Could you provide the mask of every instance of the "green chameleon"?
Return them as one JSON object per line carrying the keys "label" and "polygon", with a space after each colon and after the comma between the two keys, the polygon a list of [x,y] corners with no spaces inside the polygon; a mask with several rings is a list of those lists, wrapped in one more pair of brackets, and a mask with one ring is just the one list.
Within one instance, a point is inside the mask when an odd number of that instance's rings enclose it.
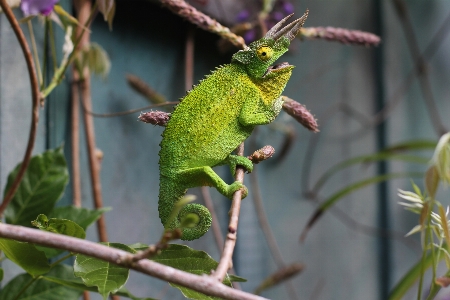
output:
{"label": "green chameleon", "polygon": [[[222,194],[231,199],[235,191],[243,188],[243,198],[247,195],[247,187],[236,181],[228,186],[211,168],[216,166],[228,165],[234,175],[236,165],[242,166],[250,173],[254,166],[248,158],[231,154],[236,147],[249,137],[256,125],[268,124],[276,118],[282,108],[283,101],[281,95],[291,75],[294,66],[284,63],[271,66],[281,55],[285,53],[307,18],[308,10],[302,17],[283,27],[290,16],[286,17],[268,31],[266,35],[233,55],[231,64],[219,67],[192,89],[181,101],[171,115],[162,136],[159,165],[160,171],[159,216],[165,228],[181,228],[183,241],[198,239],[207,232],[211,224],[211,216],[207,208],[199,204],[188,204],[183,207],[176,218],[168,224],[170,215],[176,202],[182,198],[188,188],[200,186],[210,186],[215,188]],[[187,227],[180,226],[186,218],[190,220]]]}

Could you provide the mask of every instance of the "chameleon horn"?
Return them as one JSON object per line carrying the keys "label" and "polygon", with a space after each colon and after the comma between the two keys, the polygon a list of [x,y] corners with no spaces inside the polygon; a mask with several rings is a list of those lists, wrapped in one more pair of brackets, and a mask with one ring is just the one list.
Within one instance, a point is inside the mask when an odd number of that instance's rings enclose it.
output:
{"label": "chameleon horn", "polygon": [[298,33],[301,27],[302,27],[306,20],[308,16],[309,10],[307,9],[303,15],[302,16],[302,17],[294,21],[283,27],[282,27],[286,22],[288,18],[292,16],[292,14],[288,16],[283,19],[268,31],[266,35],[264,36],[267,38],[271,38],[275,40],[278,40],[281,36],[285,36],[291,40],[292,41]]}

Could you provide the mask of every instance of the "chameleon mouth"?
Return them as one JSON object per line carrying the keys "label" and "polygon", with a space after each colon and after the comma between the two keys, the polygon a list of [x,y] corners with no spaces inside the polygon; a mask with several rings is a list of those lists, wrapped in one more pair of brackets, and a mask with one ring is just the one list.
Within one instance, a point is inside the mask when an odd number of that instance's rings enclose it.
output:
{"label": "chameleon mouth", "polygon": [[291,66],[290,64],[286,62],[283,62],[278,64],[271,66],[270,65],[264,74],[263,77],[264,77],[268,74],[272,72],[277,72]]}

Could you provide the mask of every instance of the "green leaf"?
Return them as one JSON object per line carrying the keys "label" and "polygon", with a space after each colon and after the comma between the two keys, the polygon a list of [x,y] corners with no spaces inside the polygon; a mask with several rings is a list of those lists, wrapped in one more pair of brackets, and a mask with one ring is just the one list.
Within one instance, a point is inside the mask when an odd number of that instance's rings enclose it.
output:
{"label": "green leaf", "polygon": [[[48,219],[46,215],[40,214],[35,221],[32,221],[33,226],[35,226],[42,230],[65,235],[82,239],[84,239],[86,235],[84,229],[74,222],[70,220],[54,218]],[[56,256],[65,251],[61,249],[51,248],[37,245],[36,248],[44,252],[47,258],[51,258]]]}
{"label": "green leaf", "polygon": [[82,48],[78,55],[80,63],[81,63],[80,68],[82,69],[86,67],[93,73],[102,77],[105,79],[110,71],[111,65],[110,59],[107,52],[97,43],[90,43],[90,44]]}
{"label": "green leaf", "polygon": [[2,281],[4,277],[4,271],[1,267],[0,269],[0,281]]}
{"label": "green leaf", "polygon": [[[73,273],[74,271],[72,267],[67,265],[59,265],[59,267],[63,267],[68,270],[66,271],[68,275],[64,276],[58,276],[46,275],[41,279],[51,282],[64,286],[81,291],[85,290],[98,293],[98,288],[93,286],[86,286],[81,279],[74,276]],[[122,287],[114,294],[117,295],[127,297],[134,300],[154,300],[151,298],[143,298],[137,297],[132,294],[124,287]]]}
{"label": "green leaf", "polygon": [[233,274],[228,274],[229,277],[231,282],[247,282],[247,279],[244,278]]}
{"label": "green leaf", "polygon": [[47,273],[50,269],[47,258],[43,252],[38,250],[33,244],[15,241],[15,240],[0,238],[0,249],[5,253],[6,257],[21,267],[27,272],[34,276],[35,276]]}
{"label": "green leaf", "polygon": [[78,224],[85,230],[86,230],[88,226],[98,220],[103,213],[111,210],[110,206],[95,210],[89,210],[89,209],[72,206],[65,206],[63,207],[57,207],[52,210],[49,214],[49,218],[54,218],[71,220]]}
{"label": "green leaf", "polygon": [[351,166],[358,164],[365,164],[378,161],[391,160],[395,160],[407,162],[416,163],[427,164],[429,161],[429,159],[413,155],[406,155],[394,153],[387,152],[386,150],[373,154],[360,156],[349,159],[341,162],[335,165],[326,171],[317,181],[313,188],[314,191],[318,191],[328,180],[331,176],[344,169]]}
{"label": "green leaf", "polygon": [[[50,150],[31,158],[30,163],[21,182],[17,191],[5,211],[6,223],[31,227],[31,222],[39,213],[47,214],[52,210],[55,204],[61,197],[68,181],[68,173],[65,159],[63,153],[62,146],[54,150]],[[20,163],[9,176],[5,192],[10,188],[12,183],[17,175],[20,165]]]}
{"label": "green leaf", "polygon": [[[110,293],[116,293],[126,282],[129,275],[129,269],[115,265],[111,263],[87,256],[78,254],[74,264],[74,272],[75,276],[80,277],[87,286],[98,286],[98,292],[106,299]],[[136,251],[126,245],[117,243],[101,243],[109,247],[120,249],[134,254]]]}
{"label": "green leaf", "polygon": [[40,214],[35,221],[32,221],[32,224],[42,230],[65,235],[82,239],[84,239],[86,235],[84,229],[74,222],[70,220],[53,218],[48,219],[46,215]]}
{"label": "green leaf", "polygon": [[142,243],[136,243],[134,244],[129,245],[127,246],[135,250],[136,251],[146,250],[146,249],[150,246]]}
{"label": "green leaf", "polygon": [[437,190],[439,185],[439,174],[437,170],[435,165],[431,165],[428,169],[425,175],[425,183],[426,189],[431,198],[434,199]]}
{"label": "green leaf", "polygon": [[[439,253],[439,249],[432,249],[433,253],[428,253],[424,259],[419,260],[403,277],[396,285],[391,291],[388,299],[391,300],[403,299],[404,296],[409,289],[415,285],[422,272],[424,272],[433,265],[433,262]],[[442,255],[440,259],[441,261],[444,257]]]}
{"label": "green leaf", "polygon": [[97,1],[98,5],[98,10],[103,14],[104,18],[104,20],[108,22],[108,24],[111,31],[112,27],[112,24],[115,13],[115,0],[99,0]]}
{"label": "green leaf", "polygon": [[[34,279],[28,274],[21,274],[12,279],[2,290],[0,293],[0,300],[46,300],[78,300],[82,293],[82,290],[76,290],[60,284],[45,280],[42,280],[45,278]],[[62,280],[73,277],[73,271],[71,267],[64,265],[58,265],[51,270],[48,275],[54,277],[59,278]],[[22,290],[24,292],[17,297]]]}
{"label": "green leaf", "polygon": [[[210,274],[211,270],[215,270],[219,264],[205,252],[196,250],[184,245],[172,244],[166,249],[162,250],[160,254],[151,258],[156,262],[184,271],[198,275],[205,274]],[[221,299],[215,297],[209,296],[182,286],[171,284],[173,286],[177,288],[182,292],[184,296],[190,299]],[[228,275],[225,278],[223,283],[228,286],[231,286],[231,281]]]}

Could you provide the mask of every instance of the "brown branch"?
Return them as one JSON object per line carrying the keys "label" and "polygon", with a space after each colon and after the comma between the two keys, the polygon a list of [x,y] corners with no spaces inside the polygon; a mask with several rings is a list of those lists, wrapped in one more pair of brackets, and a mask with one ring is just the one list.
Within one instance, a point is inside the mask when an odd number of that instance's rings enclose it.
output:
{"label": "brown branch", "polygon": [[[92,184],[92,190],[94,201],[94,207],[98,209],[103,207],[102,193],[101,189],[100,172],[100,163],[96,153],[95,132],[93,119],[91,115],[84,113],[84,124],[87,143],[89,165]],[[81,99],[83,106],[90,110],[92,106],[91,97],[90,75],[87,67],[83,72],[83,77],[79,84],[81,92]],[[78,0],[75,4],[78,14],[79,22],[82,24],[89,21],[91,13],[92,5],[90,0]],[[100,241],[104,242],[108,241],[104,216],[102,215],[97,222],[97,228]],[[90,37],[89,33],[85,33],[82,37],[78,45],[79,49],[89,44]],[[81,35],[85,28],[78,28],[79,34]]]}
{"label": "brown branch", "polygon": [[176,105],[180,102],[178,101],[175,101],[171,102],[167,102],[158,104],[154,104],[139,108],[126,111],[117,112],[113,113],[96,113],[86,107],[85,107],[82,102],[83,107],[83,111],[87,114],[88,114],[94,117],[108,118],[109,117],[115,117],[127,115],[135,113],[140,112],[143,110],[172,105]]}
{"label": "brown branch", "polygon": [[[230,216],[228,228],[228,232],[221,257],[218,266],[211,276],[220,282],[222,282],[227,272],[232,266],[232,257],[236,243],[237,237],[238,222],[242,198],[242,188],[234,193],[230,210],[229,214]],[[243,183],[244,177],[244,168],[237,166],[236,171],[235,180],[239,182]],[[237,155],[243,156],[244,150],[244,143],[241,143],[237,149]]]}
{"label": "brown branch", "polygon": [[[209,188],[205,186],[201,186],[201,191],[204,202],[205,205],[211,214],[212,222],[212,226],[213,234],[215,239],[216,245],[219,251],[223,249],[224,243],[224,239],[221,231],[219,222],[214,208],[214,204],[212,200]],[[242,290],[242,288],[239,282],[233,282],[233,287],[237,289]],[[229,273],[234,274],[236,274],[233,267],[229,271]]]}
{"label": "brown branch", "polygon": [[0,215],[2,215],[8,204],[9,204],[17,190],[22,179],[29,164],[34,146],[39,118],[39,106],[40,96],[39,87],[32,55],[25,37],[20,27],[18,22],[9,6],[5,0],[0,0],[0,6],[3,10],[7,18],[10,23],[22,49],[28,70],[31,87],[32,97],[32,111],[30,131],[27,146],[24,157],[17,175],[2,201],[0,208]]}
{"label": "brown branch", "polygon": [[208,276],[202,276],[196,275],[175,269],[146,259],[140,260],[130,264],[126,264],[133,256],[133,254],[117,249],[109,247],[89,241],[44,231],[19,226],[0,223],[0,236],[4,238],[14,239],[14,240],[34,243],[45,246],[62,249],[72,252],[82,254],[106,261],[121,266],[135,270],[139,272],[195,290],[202,293],[226,299],[247,300],[261,300],[265,298],[237,290],[231,288],[223,284]]}
{"label": "brown branch", "polygon": [[78,207],[82,207],[81,194],[81,187],[80,164],[80,150],[79,144],[80,138],[79,129],[80,123],[79,117],[79,90],[78,73],[74,68],[72,73],[73,77],[71,92],[72,93],[71,98],[71,157],[72,177],[71,175],[72,183],[72,193],[73,199],[72,201],[74,206]]}

